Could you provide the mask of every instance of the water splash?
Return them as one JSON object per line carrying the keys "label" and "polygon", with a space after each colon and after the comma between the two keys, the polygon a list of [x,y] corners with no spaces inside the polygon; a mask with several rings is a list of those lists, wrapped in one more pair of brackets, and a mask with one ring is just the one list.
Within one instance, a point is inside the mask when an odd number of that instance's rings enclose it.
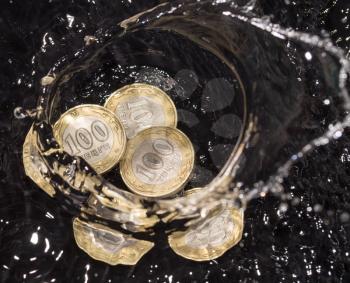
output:
{"label": "water splash", "polygon": [[[62,184],[73,191],[86,192],[119,201],[126,205],[110,207],[118,217],[118,221],[124,228],[134,232],[150,227],[159,220],[169,219],[169,214],[175,213],[178,218],[204,217],[217,206],[225,206],[232,202],[244,208],[252,199],[272,193],[283,197],[283,179],[287,177],[292,166],[315,148],[339,137],[350,122],[350,118],[346,113],[350,106],[347,86],[350,67],[343,51],[335,47],[329,39],[303,33],[271,23],[270,19],[256,16],[258,8],[255,1],[242,5],[227,1],[190,1],[185,4],[181,2],[165,3],[121,22],[120,26],[109,27],[97,36],[98,40],[79,50],[69,59],[60,60],[50,71],[56,79],[43,86],[43,94],[40,99],[35,130],[38,134],[38,146],[42,153],[42,159],[50,170],[45,178],[52,180],[59,178],[60,182],[50,181],[57,191],[62,191]],[[195,51],[204,50],[202,59],[212,63],[211,76],[217,76],[218,69],[225,69],[225,76],[230,78],[240,93],[242,113],[242,130],[232,154],[215,179],[203,189],[201,194],[169,200],[151,201],[134,195],[116,187],[99,176],[82,160],[76,157],[69,157],[59,150],[52,137],[50,125],[54,122],[58,115],[75,103],[82,103],[82,96],[70,94],[68,102],[64,93],[78,80],[90,83],[95,73],[101,79],[101,69],[106,68],[106,58],[113,58],[114,62],[108,68],[117,70],[111,77],[125,83],[136,77],[143,79],[139,67],[134,62],[141,63],[143,71],[151,66],[154,58],[161,59],[173,53],[175,60],[178,53],[170,46],[177,40],[188,44],[190,52],[183,61],[197,74],[199,68],[204,73],[209,71],[189,60]],[[177,67],[174,61],[173,66],[153,66],[152,76],[146,72],[145,78],[160,87],[178,90],[176,94],[183,92],[171,75]],[[310,109],[318,106],[318,101],[332,101],[332,112],[327,133],[313,133],[312,123],[318,123],[318,117],[310,117]],[[102,101],[114,85],[103,80],[99,85],[87,88],[87,101]],[[97,86],[104,91],[101,96],[92,98]],[[73,164],[76,169],[68,178],[65,173]],[[205,107],[194,104],[190,107],[206,112]],[[150,215],[154,217],[152,225],[145,224]],[[144,46],[144,40],[153,40],[153,45]],[[208,84],[210,80],[202,78],[199,84]],[[139,55],[129,44],[137,44]],[[297,137],[297,141],[290,141],[291,133]],[[165,38],[169,40],[170,44],[158,41]],[[71,161],[62,165],[62,159]],[[77,179],[85,181],[77,185]],[[151,61],[146,55],[152,54]],[[218,33],[216,27],[223,31]]]}

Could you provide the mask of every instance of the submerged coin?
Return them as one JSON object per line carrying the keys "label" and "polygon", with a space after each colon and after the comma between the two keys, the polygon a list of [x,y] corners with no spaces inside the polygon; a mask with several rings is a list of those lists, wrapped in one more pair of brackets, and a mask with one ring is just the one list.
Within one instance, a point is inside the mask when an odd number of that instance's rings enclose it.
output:
{"label": "submerged coin", "polygon": [[37,143],[36,136],[33,131],[33,128],[31,128],[28,133],[25,139],[23,146],[23,162],[26,175],[30,178],[45,192],[52,197],[55,195],[55,190],[47,180],[46,181],[42,174],[48,172],[48,168],[41,158],[36,144]]}
{"label": "submerged coin", "polygon": [[76,217],[73,221],[73,229],[74,235],[77,245],[94,259],[105,262],[111,265],[123,264],[124,265],[134,265],[155,245],[151,242],[136,239],[131,236],[127,235],[103,225],[95,223],[84,221]]}
{"label": "submerged coin", "polygon": [[114,92],[108,99],[105,104],[105,107],[115,113],[122,123],[125,129],[127,137],[131,138],[144,129],[155,126],[163,126],[176,127],[177,121],[177,113],[174,103],[168,95],[160,89],[151,85],[139,83],[133,83],[135,84],[128,85]]}
{"label": "submerged coin", "polygon": [[71,155],[81,156],[86,161],[95,169],[97,173],[104,173],[116,165],[124,153],[126,145],[126,136],[122,125],[115,115],[110,111],[99,105],[81,105],[71,109],[64,113],[56,123],[54,127],[54,136],[63,149]]}
{"label": "submerged coin", "polygon": [[[175,253],[185,258],[196,261],[206,261],[215,259],[223,255],[228,250],[234,246],[241,240],[243,231],[243,219],[244,217],[243,210],[239,210],[234,208],[225,208],[216,212],[205,219],[201,223],[189,228],[185,231],[181,231],[175,232],[168,237],[169,244]],[[187,194],[195,193],[198,189],[194,189],[184,193]]]}
{"label": "submerged coin", "polygon": [[126,152],[121,162],[121,175],[125,183],[132,191],[140,195],[148,197],[166,197],[175,194],[181,190],[191,175],[194,164],[194,150],[190,141],[186,135],[177,129],[168,127],[152,127],[141,132],[128,142]]}

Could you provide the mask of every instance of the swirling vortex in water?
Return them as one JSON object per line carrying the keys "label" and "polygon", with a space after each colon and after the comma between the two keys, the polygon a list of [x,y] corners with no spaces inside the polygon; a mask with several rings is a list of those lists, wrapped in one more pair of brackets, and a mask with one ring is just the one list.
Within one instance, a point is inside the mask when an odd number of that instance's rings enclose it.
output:
{"label": "swirling vortex in water", "polygon": [[[252,3],[242,7],[226,1],[206,1],[199,3],[165,3],[122,22],[119,26],[111,28],[103,34],[93,48],[85,48],[76,52],[72,61],[59,72],[56,65],[50,72],[56,78],[53,84],[45,86],[38,107],[37,118],[40,146],[46,153],[42,156],[50,156],[46,162],[54,175],[53,162],[61,153],[55,150],[56,144],[46,136],[52,136],[50,126],[57,118],[59,96],[64,96],[65,88],[77,78],[81,81],[91,79],[93,72],[97,72],[105,62],[104,57],[113,56],[130,64],[134,58],[152,61],[144,55],[148,52],[153,61],[159,53],[159,66],[165,63],[160,61],[170,55],[169,46],[151,42],[144,51],[141,42],[151,36],[154,41],[160,40],[156,37],[163,33],[166,39],[170,41],[172,36],[178,37],[178,40],[189,41],[212,54],[218,60],[213,66],[228,69],[232,77],[239,82],[243,103],[243,128],[237,144],[228,160],[214,180],[206,186],[201,195],[193,200],[186,198],[154,201],[146,213],[161,216],[163,212],[176,212],[189,218],[200,212],[203,218],[208,213],[207,204],[212,202],[214,206],[239,199],[244,205],[250,200],[270,192],[281,193],[281,183],[292,165],[315,147],[328,143],[330,139],[340,137],[344,128],[349,125],[349,115],[338,122],[329,126],[329,130],[320,137],[311,138],[310,127],[300,124],[315,123],[304,108],[311,106],[315,101],[310,100],[310,96],[325,100],[331,98],[335,100],[340,99],[345,111],[350,105],[346,85],[349,72],[349,63],[341,50],[333,46],[330,40],[282,28],[254,15]],[[120,198],[128,201],[142,203],[142,198],[120,191]],[[285,151],[287,147],[301,149],[291,156],[287,156]],[[82,173],[87,179],[96,177],[90,168],[87,172],[82,169]],[[64,176],[59,175],[70,187],[75,185]],[[131,223],[135,215],[131,214],[127,221]],[[217,32],[216,26],[221,26],[222,33]],[[97,188],[84,188],[85,191],[93,191]],[[114,186],[106,181],[100,181],[108,186]],[[157,47],[166,51],[151,49]],[[296,135],[299,140],[292,140]],[[315,73],[309,78],[311,72]]]}
{"label": "swirling vortex in water", "polygon": [[[147,66],[150,61],[141,50],[139,57],[132,58],[130,50],[144,48],[141,44],[152,38],[159,50],[153,50],[153,54],[160,54],[157,68],[166,72],[172,74],[177,64],[164,70],[164,63],[160,59],[171,58],[171,44],[178,40],[192,45],[193,51],[203,50],[202,58],[217,60],[213,65],[209,78],[217,77],[220,70],[225,69],[225,76],[231,73],[231,78],[238,82],[245,110],[241,113],[243,124],[241,134],[232,154],[215,179],[204,189],[202,194],[193,198],[180,198],[172,200],[149,201],[117,189],[110,182],[104,181],[91,170],[80,169],[76,173],[88,179],[97,179],[120,193],[120,198],[132,208],[136,205],[144,208],[148,215],[155,215],[161,218],[169,212],[175,212],[186,218],[200,215],[204,217],[209,213],[208,204],[221,205],[236,201],[237,205],[246,206],[251,199],[265,195],[270,192],[283,197],[282,182],[293,165],[316,147],[326,144],[332,139],[340,137],[345,127],[349,127],[350,117],[345,113],[349,108],[349,98],[347,90],[348,76],[350,71],[349,63],[341,50],[333,46],[329,40],[283,28],[257,16],[252,1],[247,5],[240,6],[228,1],[189,1],[185,4],[177,1],[170,3],[166,3],[124,21],[119,26],[106,29],[97,36],[98,42],[76,52],[71,60],[66,58],[63,65],[58,64],[50,70],[50,75],[55,77],[54,83],[45,86],[36,113],[36,129],[40,141],[39,146],[42,150],[42,157],[51,170],[46,177],[52,179],[56,176],[61,177],[61,184],[52,183],[54,187],[64,184],[69,187],[74,187],[68,179],[53,170],[53,163],[63,159],[63,153],[59,152],[52,136],[50,126],[64,108],[59,103],[59,99],[77,80],[88,81],[105,62],[103,56],[112,54],[117,60],[116,64],[126,69],[122,64],[131,65],[127,59],[143,59],[142,65]],[[328,131],[321,135],[313,131],[313,124],[317,123],[319,118],[309,113],[311,108],[319,106],[320,101],[326,104],[332,103],[334,113]],[[135,224],[132,230],[139,225],[134,220],[139,217],[131,212],[123,224]],[[189,55],[181,64],[196,71],[198,62],[187,62]],[[171,41],[167,46],[158,43],[163,37]],[[81,202],[73,200],[72,204],[79,207]],[[81,103],[83,99],[79,97],[73,101]],[[72,157],[70,163],[79,159]],[[87,192],[96,188],[85,188]],[[201,83],[207,82],[205,77]],[[213,57],[207,57],[209,52]],[[162,55],[162,48],[166,49]],[[59,164],[64,167],[68,164]]]}

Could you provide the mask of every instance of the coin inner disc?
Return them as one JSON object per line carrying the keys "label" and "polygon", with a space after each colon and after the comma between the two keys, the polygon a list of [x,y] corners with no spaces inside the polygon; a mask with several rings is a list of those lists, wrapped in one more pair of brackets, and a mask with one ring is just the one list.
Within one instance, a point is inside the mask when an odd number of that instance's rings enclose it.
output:
{"label": "coin inner disc", "polygon": [[160,139],[147,139],[142,142],[135,151],[132,158],[132,169],[134,174],[141,182],[152,185],[152,184],[157,185],[165,183],[175,178],[178,178],[181,168],[182,158],[180,149],[172,140],[158,138]]}
{"label": "coin inner disc", "polygon": [[185,244],[193,248],[205,248],[209,246],[214,247],[220,246],[224,243],[228,241],[230,236],[234,231],[235,225],[232,220],[231,213],[229,209],[225,209],[218,215],[214,217],[209,219],[202,225],[197,229],[191,231],[185,235]]}
{"label": "coin inner disc", "polygon": [[98,248],[102,249],[108,251],[106,252],[116,253],[123,247],[123,243],[124,241],[122,237],[115,235],[111,235],[110,233],[104,232],[106,231],[96,229],[93,234],[89,235],[93,235],[94,243]]}
{"label": "coin inner disc", "polygon": [[111,127],[103,120],[92,116],[83,116],[75,119],[74,122],[68,124],[63,134],[63,144],[64,150],[68,152],[71,155],[77,155],[83,157],[89,164],[94,164],[103,160],[110,154],[113,147],[114,137]]}
{"label": "coin inner disc", "polygon": [[166,125],[165,115],[164,111],[164,107],[156,101],[156,100],[146,96],[138,96],[136,97],[130,98],[130,100],[121,103],[117,106],[116,113],[123,125],[128,138],[132,137],[142,130],[152,126],[159,126]]}

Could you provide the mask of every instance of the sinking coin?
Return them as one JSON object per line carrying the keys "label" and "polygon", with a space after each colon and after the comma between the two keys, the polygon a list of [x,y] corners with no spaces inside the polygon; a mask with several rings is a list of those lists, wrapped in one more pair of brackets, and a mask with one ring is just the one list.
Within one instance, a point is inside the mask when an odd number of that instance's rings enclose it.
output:
{"label": "sinking coin", "polygon": [[108,99],[105,104],[105,107],[115,113],[124,126],[126,132],[127,138],[131,138],[144,129],[155,126],[163,126],[176,127],[177,123],[177,112],[174,103],[168,95],[160,89],[151,85],[140,83],[133,83],[135,84],[128,85],[114,92]]}
{"label": "sinking coin", "polygon": [[168,127],[154,127],[142,131],[129,141],[127,147],[125,154],[120,165],[121,175],[124,181],[131,191],[143,196],[157,198],[167,197],[175,194],[181,190],[189,179],[191,175],[194,165],[194,150],[190,141],[186,135],[177,129]]}
{"label": "sinking coin", "polygon": [[[243,221],[244,215],[243,210],[239,210],[234,208],[223,208],[208,217],[194,227],[190,227],[185,231],[180,231],[172,233],[168,238],[169,244],[175,253],[185,258],[196,261],[206,261],[215,259],[223,255],[227,251],[237,244],[241,240],[243,231]],[[187,194],[195,193],[198,189],[194,189],[184,193]]]}
{"label": "sinking coin", "polygon": [[31,128],[28,133],[25,139],[23,146],[23,162],[26,175],[30,178],[45,192],[52,197],[55,195],[55,190],[47,180],[46,181],[42,174],[48,172],[48,169],[46,165],[40,157],[38,149],[36,145],[37,144],[37,140],[36,136],[33,131],[33,128]]}
{"label": "sinking coin", "polygon": [[97,260],[102,261],[111,265],[116,265],[120,264],[127,265],[134,265],[155,245],[151,242],[136,239],[131,236],[119,232],[101,224],[84,221],[76,217],[73,221],[73,229],[74,235],[77,245],[91,257]]}
{"label": "sinking coin", "polygon": [[122,125],[116,116],[110,110],[98,105],[87,105],[78,106],[71,109],[64,113],[56,123],[54,127],[54,136],[63,149],[71,155],[80,156],[86,161],[95,169],[97,173],[103,173],[109,170],[117,164],[124,153],[126,145],[126,135]]}

